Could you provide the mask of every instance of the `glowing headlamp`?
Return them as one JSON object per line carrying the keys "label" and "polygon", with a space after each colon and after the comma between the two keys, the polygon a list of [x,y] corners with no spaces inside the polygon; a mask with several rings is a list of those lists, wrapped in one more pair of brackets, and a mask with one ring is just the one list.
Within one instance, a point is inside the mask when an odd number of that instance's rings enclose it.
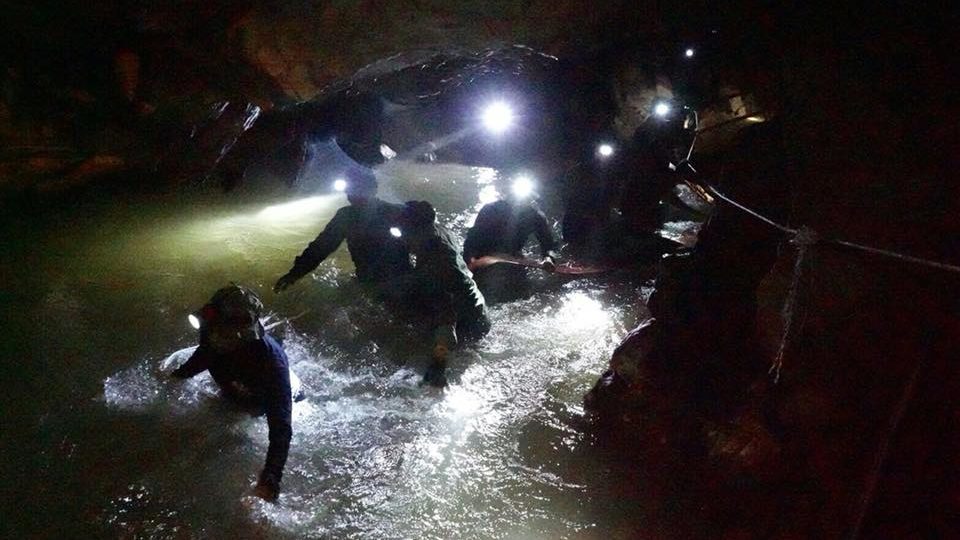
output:
{"label": "glowing headlamp", "polygon": [[521,199],[529,197],[533,192],[534,184],[531,178],[526,175],[521,175],[516,177],[512,185],[512,192],[514,196]]}
{"label": "glowing headlamp", "polygon": [[199,330],[201,326],[201,321],[196,315],[191,313],[187,316],[189,324],[195,329]]}
{"label": "glowing headlamp", "polygon": [[336,191],[340,192],[344,192],[347,187],[347,181],[342,178],[336,178],[333,183],[333,187]]}
{"label": "glowing headlamp", "polygon": [[692,48],[687,48],[684,53],[687,58],[691,58],[694,56],[695,52],[696,51]]}
{"label": "glowing headlamp", "polygon": [[614,148],[611,144],[607,143],[600,143],[597,148],[597,154],[602,158],[608,158],[612,156],[614,152]]}
{"label": "glowing headlamp", "polygon": [[668,103],[664,101],[660,101],[654,105],[654,109],[653,110],[654,114],[661,118],[665,118],[671,111],[671,107]]}
{"label": "glowing headlamp", "polygon": [[483,123],[487,130],[495,134],[499,134],[504,132],[512,126],[514,118],[512,109],[505,103],[501,101],[497,101],[487,106],[483,113]]}
{"label": "glowing headlamp", "polygon": [[401,238],[402,234],[401,230],[397,227],[390,227],[389,231],[392,237],[397,238]]}

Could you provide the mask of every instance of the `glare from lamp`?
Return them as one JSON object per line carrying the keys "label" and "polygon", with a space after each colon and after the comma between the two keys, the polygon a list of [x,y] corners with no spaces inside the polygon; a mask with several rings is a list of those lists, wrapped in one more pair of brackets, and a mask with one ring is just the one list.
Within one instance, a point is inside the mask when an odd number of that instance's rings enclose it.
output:
{"label": "glare from lamp", "polygon": [[684,53],[687,58],[691,58],[694,56],[695,52],[693,48],[687,48]]}
{"label": "glare from lamp", "polygon": [[487,130],[495,134],[501,134],[510,128],[513,123],[514,118],[512,109],[505,103],[501,101],[498,101],[488,105],[483,114],[483,123]]}
{"label": "glare from lamp", "polygon": [[512,192],[515,197],[523,199],[528,197],[533,193],[534,185],[532,180],[529,176],[523,175],[519,175],[514,181],[512,185]]}
{"label": "glare from lamp", "polygon": [[346,180],[342,178],[337,178],[333,183],[334,189],[339,192],[344,192],[347,186]]}
{"label": "glare from lamp", "polygon": [[478,196],[480,203],[484,205],[492,203],[500,199],[500,195],[497,190],[495,186],[491,185],[486,185],[479,191]]}
{"label": "glare from lamp", "polygon": [[654,109],[654,113],[658,116],[662,118],[666,117],[670,113],[671,109],[669,104],[661,101],[655,104]]}
{"label": "glare from lamp", "polygon": [[602,158],[607,158],[613,155],[614,149],[612,145],[608,143],[602,143],[598,146],[597,151],[598,155]]}
{"label": "glare from lamp", "polygon": [[258,218],[269,221],[291,221],[301,219],[306,216],[317,212],[328,206],[333,199],[333,196],[314,196],[285,203],[266,207],[257,214]]}
{"label": "glare from lamp", "polygon": [[401,230],[397,227],[390,227],[389,231],[392,237],[397,238],[401,238],[402,234]]}
{"label": "glare from lamp", "polygon": [[199,330],[201,325],[199,318],[195,315],[193,314],[189,314],[187,318],[189,323],[194,329]]}

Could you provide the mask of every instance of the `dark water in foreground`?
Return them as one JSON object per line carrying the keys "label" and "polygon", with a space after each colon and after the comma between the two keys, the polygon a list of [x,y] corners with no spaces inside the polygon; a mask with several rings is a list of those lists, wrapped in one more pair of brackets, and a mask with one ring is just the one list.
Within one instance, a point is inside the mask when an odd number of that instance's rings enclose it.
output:
{"label": "dark water in foreground", "polygon": [[[394,323],[381,306],[365,297],[351,279],[352,267],[345,248],[284,294],[275,296],[268,288],[345,200],[333,194],[267,208],[290,195],[141,196],[79,204],[46,217],[41,225],[13,226],[2,232],[9,256],[2,266],[2,300],[7,331],[3,348],[2,536],[85,537],[626,538],[638,529],[636,503],[606,493],[618,480],[586,433],[580,399],[604,368],[614,346],[637,319],[646,288],[615,280],[539,280],[540,292],[528,300],[491,309],[495,328],[476,348],[460,352],[452,363],[451,386],[442,392],[417,386],[427,355],[417,330]],[[196,338],[185,317],[230,279],[260,290],[268,309],[280,317],[307,314],[276,329],[309,396],[294,407],[294,436],[280,503],[272,506],[250,495],[267,446],[266,422],[232,410],[218,399],[212,381],[205,376],[183,383],[168,379],[167,372],[184,358]],[[498,173],[491,169],[395,162],[380,169],[384,199],[427,198],[437,205],[441,220],[461,234],[479,209],[478,194],[488,194]]]}

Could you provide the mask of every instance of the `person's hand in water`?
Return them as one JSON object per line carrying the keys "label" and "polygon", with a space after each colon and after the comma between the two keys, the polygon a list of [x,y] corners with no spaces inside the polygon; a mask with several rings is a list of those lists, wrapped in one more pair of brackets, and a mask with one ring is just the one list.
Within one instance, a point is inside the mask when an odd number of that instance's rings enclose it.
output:
{"label": "person's hand in water", "polygon": [[427,369],[424,375],[423,384],[432,386],[438,388],[442,388],[448,385],[445,373],[445,368],[446,367],[434,364]]}
{"label": "person's hand in water", "polygon": [[278,293],[285,290],[290,286],[298,280],[289,274],[287,274],[279,278],[273,288],[274,293]]}
{"label": "person's hand in water", "polygon": [[277,502],[279,495],[279,482],[271,475],[266,473],[262,473],[254,490],[255,495],[268,502]]}
{"label": "person's hand in water", "polygon": [[445,374],[447,357],[449,353],[448,348],[443,344],[438,344],[434,348],[432,354],[432,364],[429,366],[424,375],[423,383],[440,388],[447,386],[447,380]]}

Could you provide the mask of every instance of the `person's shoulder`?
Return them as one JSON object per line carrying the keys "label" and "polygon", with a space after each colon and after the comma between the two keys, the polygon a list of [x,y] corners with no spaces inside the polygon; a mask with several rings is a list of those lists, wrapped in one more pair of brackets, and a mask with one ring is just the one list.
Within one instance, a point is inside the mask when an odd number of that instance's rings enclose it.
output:
{"label": "person's shoulder", "polygon": [[387,213],[394,213],[398,214],[403,211],[405,205],[397,203],[385,201],[379,198],[375,200],[376,207],[382,212]]}
{"label": "person's shoulder", "polygon": [[357,208],[351,205],[348,205],[341,207],[336,211],[333,219],[351,217],[357,213]]}
{"label": "person's shoulder", "polygon": [[538,217],[544,215],[543,211],[538,203],[534,201],[529,201],[519,206],[518,210],[521,214],[529,216],[534,216]]}

